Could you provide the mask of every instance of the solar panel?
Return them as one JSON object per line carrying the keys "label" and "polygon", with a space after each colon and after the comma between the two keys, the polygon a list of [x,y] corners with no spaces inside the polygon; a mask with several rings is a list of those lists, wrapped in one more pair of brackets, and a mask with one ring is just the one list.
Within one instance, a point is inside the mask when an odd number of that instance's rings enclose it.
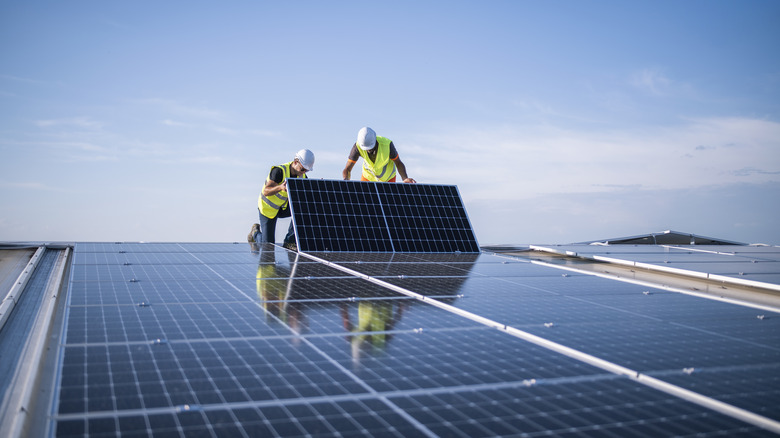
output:
{"label": "solar panel", "polygon": [[[485,253],[401,251],[406,231],[387,226],[385,232],[392,249],[373,252],[316,251],[296,252],[274,245],[179,243],[76,243],[69,266],[62,314],[48,336],[54,340],[45,361],[51,364],[52,381],[40,383],[42,409],[23,410],[35,423],[28,436],[461,436],[772,436],[780,431],[780,311],[769,305],[738,305],[732,300],[704,299],[701,294],[676,293],[674,288],[591,274],[566,261],[544,263],[535,258]],[[728,251],[666,247],[622,248],[570,246],[558,250],[658,265],[699,264],[724,275],[733,263],[760,268],[765,276],[776,272],[777,250],[735,247]],[[400,204],[390,200],[377,204],[388,224]],[[349,183],[364,189],[369,186],[382,199],[378,183]],[[423,211],[424,199],[410,210]],[[0,432],[10,423],[3,414]],[[15,334],[0,331],[0,341]],[[407,183],[390,190],[406,190]]]}
{"label": "solar panel", "polygon": [[780,292],[780,247],[724,246],[711,245],[677,246],[620,245],[612,246],[572,245],[555,245],[535,248],[561,254],[575,254],[579,257],[673,272],[678,271],[728,282],[755,285],[755,282],[766,283],[762,287],[770,287]]}
{"label": "solar panel", "polygon": [[380,183],[356,181],[302,179],[289,179],[288,183],[291,209],[298,247],[301,251],[374,252],[387,252],[472,253],[479,252],[477,241],[456,186],[420,184]]}
{"label": "solar panel", "polygon": [[[628,436],[633,435],[770,436],[769,430],[646,385],[630,376],[612,372],[504,331],[508,326],[638,371],[678,386],[780,422],[778,313],[759,321],[748,308],[657,290],[645,295],[646,287],[582,274],[564,275],[558,269],[487,254],[387,253],[294,253],[269,244],[253,252],[243,245],[211,246],[211,253],[200,244],[156,245],[117,245],[77,245],[67,295],[66,333],[58,347],[57,385],[50,420],[54,436],[305,436],[328,435],[367,436]],[[504,326],[491,326],[459,312],[468,312]]]}

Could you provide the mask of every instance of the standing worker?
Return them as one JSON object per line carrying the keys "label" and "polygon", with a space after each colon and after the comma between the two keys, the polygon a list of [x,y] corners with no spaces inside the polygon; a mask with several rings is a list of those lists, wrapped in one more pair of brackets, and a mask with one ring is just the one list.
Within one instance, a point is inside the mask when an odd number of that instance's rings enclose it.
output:
{"label": "standing worker", "polygon": [[[313,170],[315,158],[313,152],[307,149],[303,149],[297,152],[293,161],[272,167],[270,172],[265,182],[258,200],[259,224],[254,224],[248,236],[248,241],[258,243],[275,243],[275,232],[277,219],[291,216],[288,199],[287,184],[287,178],[307,178],[306,173]],[[283,246],[290,248],[295,246],[294,229],[291,221]]]}
{"label": "standing worker", "polygon": [[360,157],[364,159],[361,181],[396,182],[396,170],[404,183],[417,183],[414,179],[408,177],[404,163],[401,161],[394,145],[390,139],[376,135],[375,131],[369,127],[363,127],[359,131],[356,143],[353,144],[345,167],[342,174],[344,180],[349,180],[354,166]]}

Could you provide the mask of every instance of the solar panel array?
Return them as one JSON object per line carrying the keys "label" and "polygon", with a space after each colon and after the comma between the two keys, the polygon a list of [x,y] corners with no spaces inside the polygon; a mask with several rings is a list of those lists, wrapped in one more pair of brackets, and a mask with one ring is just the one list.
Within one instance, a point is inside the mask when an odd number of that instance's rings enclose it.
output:
{"label": "solar panel array", "polygon": [[649,268],[657,271],[684,272],[731,283],[757,284],[780,291],[780,248],[771,246],[721,245],[697,245],[693,246],[677,245],[612,245],[608,246],[588,245],[549,245],[537,248],[561,254],[577,254],[579,257]]}
{"label": "solar panel array", "polygon": [[291,209],[295,228],[298,248],[305,251],[388,252],[479,252],[477,241],[456,186],[423,184],[380,183],[356,181],[301,179],[289,179],[288,183]]}
{"label": "solar panel array", "polygon": [[[75,246],[57,369],[57,384],[48,423],[54,436],[424,436],[774,436],[771,428],[780,423],[780,314],[567,271],[491,254],[292,252],[268,244],[258,249],[244,244],[83,244]],[[756,422],[647,385],[639,376],[651,377],[700,397],[758,415]],[[616,373],[536,341],[532,336],[632,370],[632,375]]]}

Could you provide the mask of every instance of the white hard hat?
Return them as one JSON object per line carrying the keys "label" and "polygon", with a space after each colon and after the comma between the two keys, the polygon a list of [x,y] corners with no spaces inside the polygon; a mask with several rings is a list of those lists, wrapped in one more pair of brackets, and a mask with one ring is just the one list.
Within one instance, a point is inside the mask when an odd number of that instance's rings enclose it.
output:
{"label": "white hard hat", "polygon": [[295,157],[307,171],[312,171],[315,159],[314,153],[308,149],[302,149],[296,153]]}
{"label": "white hard hat", "polygon": [[370,150],[374,148],[376,144],[376,134],[374,130],[369,127],[364,127],[359,130],[357,140],[357,144],[361,149],[366,150]]}

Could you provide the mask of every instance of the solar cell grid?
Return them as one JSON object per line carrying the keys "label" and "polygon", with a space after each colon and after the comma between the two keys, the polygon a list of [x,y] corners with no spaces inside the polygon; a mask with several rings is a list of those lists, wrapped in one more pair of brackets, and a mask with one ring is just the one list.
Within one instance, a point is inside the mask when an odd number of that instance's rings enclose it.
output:
{"label": "solar cell grid", "polygon": [[203,269],[202,264],[167,264],[160,263],[145,265],[136,264],[120,265],[104,265],[82,264],[73,266],[73,281],[134,281],[163,280],[218,280],[222,278],[211,269]]}
{"label": "solar cell grid", "polygon": [[601,246],[579,245],[548,246],[549,250],[559,253],[571,252],[585,258],[596,258],[602,260],[620,261],[637,266],[651,266],[657,270],[679,269],[704,275],[710,278],[731,282],[754,281],[766,283],[776,290],[780,280],[778,273],[779,260],[777,249],[772,247],[715,247],[711,246],[675,247],[666,247],[647,245],[623,245]]}
{"label": "solar cell grid", "polygon": [[194,339],[214,339],[281,335],[290,333],[283,328],[268,326],[265,322],[266,316],[258,304],[244,300],[239,302],[190,304],[160,303],[143,306],[134,305],[116,306],[72,306],[70,310],[70,322],[67,334],[70,343],[139,342],[151,342],[158,339],[169,340]]}
{"label": "solar cell grid", "polygon": [[292,179],[287,183],[290,187],[290,200],[298,247],[304,251],[389,252],[480,252],[456,187],[419,184],[376,183],[352,181]]}
{"label": "solar cell grid", "polygon": [[517,383],[529,379],[556,378],[580,376],[602,375],[602,371],[588,365],[521,341],[503,336],[499,331],[482,329],[472,330],[457,329],[453,330],[426,330],[416,333],[396,333],[383,350],[377,350],[374,345],[365,342],[359,345],[360,349],[343,349],[344,339],[336,337],[317,337],[311,339],[312,344],[324,353],[352,371],[359,379],[377,391],[406,391],[503,383]]}
{"label": "solar cell grid", "polygon": [[[527,279],[521,278],[484,279],[485,282],[504,283],[504,288],[494,285],[474,290],[474,284],[479,282],[479,278],[471,277],[461,289],[463,297],[453,301],[453,305],[500,322],[523,328],[543,337],[555,340],[619,364],[643,371],[673,369],[680,374],[689,367],[704,368],[722,366],[736,367],[747,376],[742,382],[768,381],[763,377],[742,368],[757,363],[775,364],[780,362],[776,337],[769,343],[759,344],[761,332],[752,333],[738,340],[733,338],[734,332],[722,328],[708,331],[700,325],[700,321],[726,321],[730,318],[741,318],[741,327],[750,322],[757,328],[763,320],[755,318],[755,309],[734,307],[730,304],[665,292],[645,294],[647,287],[622,283],[606,282],[594,276],[561,277],[561,285],[566,284],[570,297],[559,296],[560,290],[546,286],[547,292],[536,288],[538,299],[518,294],[518,287]],[[391,283],[418,292],[421,279],[386,279]],[[428,294],[438,286],[438,280],[426,279],[431,285]],[[543,320],[555,321],[551,327],[541,324]],[[579,337],[579,342],[573,338],[559,337],[567,335]],[[610,321],[595,325],[588,321]],[[779,390],[767,392],[773,397]],[[519,286],[505,287],[513,283]]]}
{"label": "solar cell grid", "polygon": [[704,436],[717,436],[723,433],[729,435],[761,431],[732,420],[714,417],[696,409],[680,401],[664,400],[648,389],[632,387],[626,381],[609,380],[601,382],[576,383],[526,388],[503,388],[407,396],[392,399],[425,424],[430,425],[432,431],[440,436],[529,436],[664,436],[671,433],[670,424],[677,435],[694,434]]}
{"label": "solar cell grid", "polygon": [[[558,323],[551,327],[546,327],[541,324],[523,326],[524,330],[641,372],[649,373],[673,370],[676,374],[683,374],[683,370],[690,368],[702,370],[711,367],[743,367],[752,364],[766,364],[776,363],[779,359],[777,350],[765,347],[758,347],[742,340],[735,340],[721,334],[703,332],[690,327],[682,327],[672,324],[659,324],[645,320],[640,319],[630,322],[576,323]],[[747,369],[743,369],[745,376],[754,376]]]}
{"label": "solar cell grid", "polygon": [[479,300],[499,303],[504,299],[518,299],[548,296],[552,293],[514,283],[509,283],[502,279],[492,278],[482,278],[471,276],[443,276],[420,277],[398,276],[396,277],[381,277],[381,280],[386,282],[423,295],[457,295],[469,300]]}
{"label": "solar cell grid", "polygon": [[246,299],[246,294],[255,294],[255,282],[253,278],[238,282],[228,283],[223,280],[192,280],[184,279],[163,281],[159,280],[151,280],[131,282],[122,280],[94,282],[90,281],[80,282],[73,281],[70,285],[71,291],[71,305],[113,305],[122,304],[137,305],[143,302],[150,303],[228,302]]}
{"label": "solar cell grid", "polygon": [[744,318],[712,319],[701,319],[694,321],[689,321],[685,324],[699,329],[735,337],[741,339],[748,339],[753,343],[765,345],[772,348],[780,349],[780,339],[777,335],[780,331],[780,315],[776,318],[767,318],[766,313],[762,312],[757,315],[746,314]]}
{"label": "solar cell grid", "polygon": [[[555,269],[483,254],[378,253],[372,254],[322,253],[343,265],[428,297],[417,301],[383,286],[286,251],[249,253],[245,244],[230,247],[255,257],[248,263],[241,257],[187,251],[190,245],[181,243],[169,259],[158,251],[147,266],[116,266],[110,257],[76,265],[69,283],[67,332],[61,346],[60,385],[52,418],[56,436],[105,435],[283,436],[333,434],[416,436],[428,432],[445,436],[513,435],[637,435],[760,436],[769,432],[517,338],[426,302],[431,295],[443,297],[439,301],[499,322],[510,322],[529,332],[649,372],[661,378],[772,417],[777,414],[756,400],[778,405],[776,329],[766,329],[780,317],[750,321],[770,323],[751,330],[742,325],[730,326],[741,317],[686,296],[702,317],[687,320],[678,294],[670,306],[661,303],[669,293],[642,295],[642,287],[584,275],[561,276]],[[124,244],[129,254],[138,249],[139,261],[148,246]],[[140,281],[128,281],[121,268],[135,269]],[[185,253],[201,263],[180,264]],[[684,374],[682,368],[695,361],[693,374]]]}
{"label": "solar cell grid", "polygon": [[780,416],[780,366],[776,363],[761,366],[706,369],[699,369],[689,374],[681,373],[660,376],[665,380],[677,385],[730,403],[779,421]]}
{"label": "solar cell grid", "polygon": [[[499,264],[514,265],[519,264],[530,265],[528,261],[513,260],[484,253],[369,253],[347,252],[306,252],[318,260],[323,260],[336,263],[396,263],[400,264],[421,263],[486,264]],[[551,271],[547,269],[542,269],[550,275],[560,275],[557,271]]]}
{"label": "solar cell grid", "polygon": [[675,293],[660,289],[654,289],[647,286],[621,282],[605,282],[600,278],[580,273],[567,273],[561,274],[559,270],[557,275],[543,276],[539,275],[529,276],[501,276],[501,280],[515,284],[519,284],[547,291],[553,291],[557,294],[578,297],[597,295],[637,295]]}
{"label": "solar cell grid", "polygon": [[[545,267],[530,263],[522,262],[507,262],[505,263],[477,263],[472,266],[470,270],[474,277],[481,276],[496,278],[505,278],[508,280],[514,277],[523,277],[521,281],[533,277],[537,278],[542,277],[547,280],[560,278],[564,276],[568,277],[583,276],[583,274],[573,272],[567,273],[551,270]],[[443,263],[446,265],[457,269],[462,268],[463,263]]]}
{"label": "solar cell grid", "polygon": [[378,187],[393,238],[398,241],[402,252],[451,252],[469,250],[457,246],[456,242],[475,239],[465,234],[471,227],[463,220],[466,216],[465,209],[455,207],[455,199],[460,200],[453,187],[412,185],[405,185],[398,188],[384,184]]}
{"label": "solar cell grid", "polygon": [[[449,259],[436,260],[423,257],[419,258],[385,258],[377,257],[364,260],[353,260],[348,257],[343,257],[349,253],[338,254],[312,253],[316,257],[331,261],[346,268],[373,276],[402,275],[406,277],[415,276],[470,276],[475,278],[486,276],[502,278],[521,277],[525,278],[543,276],[547,279],[552,278],[562,277],[564,273],[541,266],[526,262],[511,262],[499,259],[493,262],[483,256],[477,257],[464,254],[456,261]],[[577,273],[566,273],[566,277],[583,276]]]}
{"label": "solar cell grid", "polygon": [[404,264],[388,263],[365,263],[350,265],[345,265],[351,269],[360,273],[374,277],[397,276],[411,277],[414,276],[458,276],[467,277],[469,273],[470,264],[465,264],[457,267],[440,264],[422,263],[408,263]]}
{"label": "solar cell grid", "polygon": [[755,317],[760,314],[767,315],[767,324],[775,325],[778,321],[771,321],[775,318],[780,318],[780,314],[752,308],[737,306],[713,300],[705,300],[687,295],[671,293],[655,294],[656,289],[647,288],[651,295],[646,295],[638,293],[608,296],[604,295],[594,295],[584,298],[589,302],[621,310],[667,321],[684,324],[693,324],[703,320],[717,321],[725,323],[731,319],[737,319],[747,323],[760,323],[764,322]]}
{"label": "solar cell grid", "polygon": [[[333,251],[393,251],[381,209],[375,202],[370,202],[375,195],[370,184],[349,184],[343,181],[323,180],[313,183],[308,180],[297,181],[292,179],[287,183],[290,187],[291,205],[299,248],[306,250]],[[317,185],[316,190],[306,190],[311,183]]]}
{"label": "solar cell grid", "polygon": [[396,292],[359,278],[354,277],[342,279],[304,279],[291,281],[279,279],[261,279],[256,281],[257,289],[256,295],[265,301],[292,300],[312,300],[339,299],[343,300],[369,298],[389,298],[402,296]]}
{"label": "solar cell grid", "polygon": [[163,243],[129,242],[77,242],[74,246],[74,252],[93,253],[118,253],[122,254],[130,252],[153,253],[234,253],[245,244],[231,243],[185,243],[167,242]]}

